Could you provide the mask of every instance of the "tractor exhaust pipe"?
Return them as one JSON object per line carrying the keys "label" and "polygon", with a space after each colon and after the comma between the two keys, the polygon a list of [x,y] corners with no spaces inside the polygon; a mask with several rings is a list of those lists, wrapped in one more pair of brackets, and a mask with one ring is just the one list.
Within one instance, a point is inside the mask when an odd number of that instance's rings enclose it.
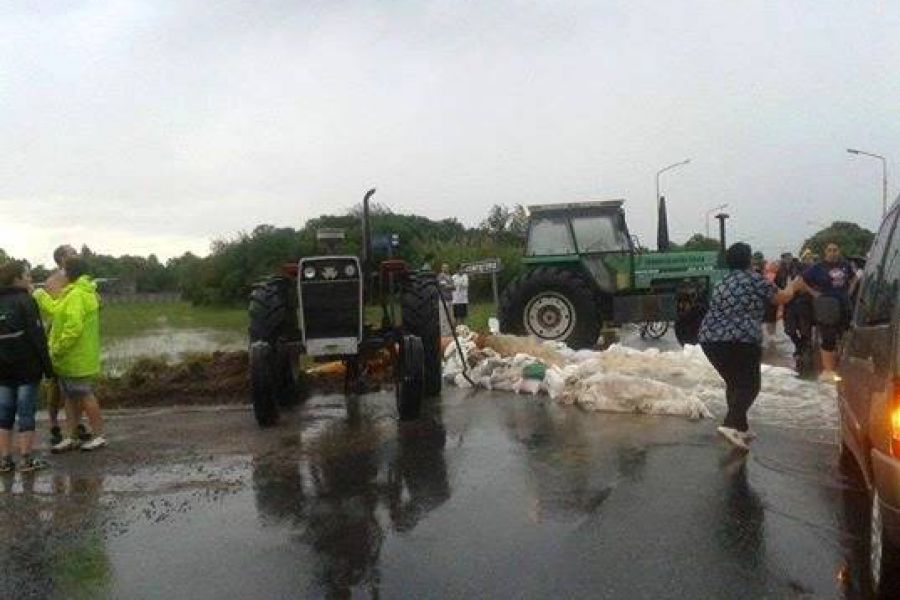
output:
{"label": "tractor exhaust pipe", "polygon": [[370,220],[370,211],[369,204],[371,198],[375,193],[377,189],[373,188],[367,191],[363,199],[362,216],[362,260],[364,273],[368,274],[372,272],[372,267],[371,263],[373,254],[372,247]]}
{"label": "tractor exhaust pipe", "polygon": [[723,212],[716,215],[716,218],[719,222],[719,230],[721,254],[722,263],[724,264],[725,255],[727,250],[726,229],[726,220],[731,216]]}
{"label": "tractor exhaust pipe", "polygon": [[665,252],[669,250],[670,246],[669,232],[668,227],[666,205],[664,196],[660,196],[658,199],[658,222],[657,245],[657,250],[660,252]]}

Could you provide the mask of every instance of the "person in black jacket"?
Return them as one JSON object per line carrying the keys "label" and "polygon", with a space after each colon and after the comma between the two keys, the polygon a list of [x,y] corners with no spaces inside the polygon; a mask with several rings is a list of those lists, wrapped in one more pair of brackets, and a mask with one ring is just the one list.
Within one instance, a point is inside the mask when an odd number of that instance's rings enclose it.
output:
{"label": "person in black jacket", "polygon": [[0,473],[9,472],[16,468],[11,456],[13,424],[18,420],[18,444],[21,460],[18,470],[22,472],[34,471],[49,466],[43,459],[31,456],[35,427],[35,418],[39,386],[42,377],[52,377],[53,373],[45,334],[38,308],[31,295],[32,285],[30,271],[24,262],[9,262],[0,266]]}

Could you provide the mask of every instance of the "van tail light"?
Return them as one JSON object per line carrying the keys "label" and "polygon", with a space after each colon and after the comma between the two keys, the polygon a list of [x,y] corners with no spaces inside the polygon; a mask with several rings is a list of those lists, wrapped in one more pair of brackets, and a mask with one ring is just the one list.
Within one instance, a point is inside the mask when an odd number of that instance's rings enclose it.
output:
{"label": "van tail light", "polygon": [[896,458],[900,458],[900,380],[893,381],[893,401],[891,407],[890,416],[891,455]]}

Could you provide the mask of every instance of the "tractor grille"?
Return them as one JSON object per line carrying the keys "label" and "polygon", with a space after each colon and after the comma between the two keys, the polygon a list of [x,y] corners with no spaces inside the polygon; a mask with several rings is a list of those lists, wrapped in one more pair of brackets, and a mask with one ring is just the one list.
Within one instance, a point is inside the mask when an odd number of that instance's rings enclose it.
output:
{"label": "tractor grille", "polygon": [[[361,281],[359,277],[359,266],[356,258],[323,258],[301,260],[299,271],[300,295],[304,334],[307,339],[346,337],[357,338],[360,334],[360,305]],[[348,275],[348,266],[353,266],[353,275]]]}

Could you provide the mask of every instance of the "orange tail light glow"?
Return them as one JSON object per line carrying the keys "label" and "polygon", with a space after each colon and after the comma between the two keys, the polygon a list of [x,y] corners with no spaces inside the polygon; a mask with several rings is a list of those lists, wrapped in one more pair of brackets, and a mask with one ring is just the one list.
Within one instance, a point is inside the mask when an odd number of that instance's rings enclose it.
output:
{"label": "orange tail light glow", "polygon": [[894,458],[900,458],[900,382],[894,381],[894,401],[890,415],[891,454]]}

